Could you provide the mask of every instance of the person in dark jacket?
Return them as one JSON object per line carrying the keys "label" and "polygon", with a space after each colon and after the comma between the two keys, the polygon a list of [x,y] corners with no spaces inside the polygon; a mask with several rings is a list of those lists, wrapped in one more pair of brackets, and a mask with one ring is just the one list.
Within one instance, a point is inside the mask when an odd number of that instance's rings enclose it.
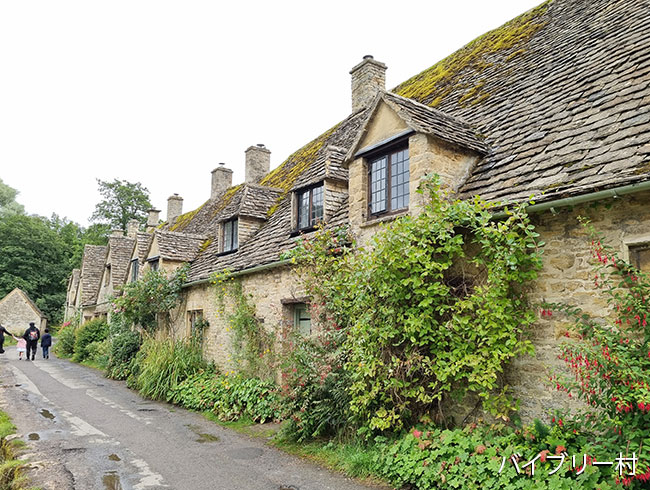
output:
{"label": "person in dark jacket", "polygon": [[0,354],[4,353],[5,352],[3,348],[4,340],[4,334],[6,334],[13,337],[13,333],[12,335],[4,326],[0,325]]}
{"label": "person in dark jacket", "polygon": [[23,336],[27,343],[27,353],[26,360],[30,360],[30,351],[31,353],[31,360],[34,360],[38,344],[38,340],[40,339],[40,330],[36,327],[34,322],[30,322],[29,327],[25,332]]}
{"label": "person in dark jacket", "polygon": [[41,345],[43,353],[43,358],[45,359],[49,359],[49,349],[52,344],[52,338],[50,334],[49,333],[49,329],[45,328],[43,336],[41,338]]}

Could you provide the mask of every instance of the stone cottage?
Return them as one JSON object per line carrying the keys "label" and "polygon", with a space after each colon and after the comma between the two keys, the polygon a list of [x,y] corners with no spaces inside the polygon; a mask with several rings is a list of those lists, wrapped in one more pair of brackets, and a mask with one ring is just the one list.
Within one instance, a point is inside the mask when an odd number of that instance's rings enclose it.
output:
{"label": "stone cottage", "polygon": [[16,335],[21,335],[29,325],[33,321],[38,328],[43,329],[47,326],[47,322],[46,318],[37,306],[22,289],[16,288],[0,300],[0,324]]}
{"label": "stone cottage", "polygon": [[[175,335],[186,336],[197,317],[210,322],[205,334],[206,356],[226,366],[229,340],[224,317],[217,313],[212,273],[226,270],[241,279],[245,291],[253,296],[258,315],[267,328],[289,321],[308,334],[310,327],[309,313],[299,283],[281,254],[292,247],[300,235],[312,233],[318,223],[346,224],[363,243],[385,222],[421,209],[416,190],[423,176],[434,171],[461,199],[478,195],[489,201],[522,201],[534,196],[536,204],[528,207],[546,244],[544,268],[534,290],[535,299],[551,301],[570,299],[585,307],[604,308],[593,295],[588,246],[576,218],[585,214],[623,254],[644,269],[650,258],[650,3],[644,0],[551,0],[486,34],[391,90],[385,88],[386,65],[367,55],[352,70],[352,105],[350,115],[288,157],[280,166],[270,171],[270,151],[260,144],[245,151],[246,181],[233,187],[231,171],[221,165],[212,172],[210,196],[200,208],[182,215],[174,197],[165,225],[149,234],[137,234],[127,278],[140,277],[134,268],[160,261],[187,260],[191,265],[183,303],[174,325]],[[556,363],[558,339],[563,333],[562,326],[541,318],[534,333],[536,356],[518,361],[511,375],[522,401],[523,415],[537,413],[551,403],[551,393],[543,387],[544,367]],[[186,240],[183,249],[163,246],[165,240]],[[85,291],[83,266],[78,288]]]}

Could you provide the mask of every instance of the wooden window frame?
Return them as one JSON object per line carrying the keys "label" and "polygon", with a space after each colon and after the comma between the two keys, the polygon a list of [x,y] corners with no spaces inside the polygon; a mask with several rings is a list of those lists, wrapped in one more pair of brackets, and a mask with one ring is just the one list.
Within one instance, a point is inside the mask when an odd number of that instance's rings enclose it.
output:
{"label": "wooden window frame", "polygon": [[[239,221],[238,217],[237,217],[224,221],[222,225],[222,253],[230,253],[234,252],[238,250],[239,241],[239,237],[238,228]],[[226,248],[227,224],[231,224],[230,231],[230,248]]]}
{"label": "wooden window frame", "polygon": [[[312,326],[312,321],[311,314],[308,303],[297,302],[293,304],[293,315],[294,327],[298,332],[307,337],[311,335],[313,331]],[[301,331],[300,321],[309,319],[309,333]],[[300,311],[302,310],[306,311],[310,318],[305,318],[300,316]]]}
{"label": "wooden window frame", "polygon": [[[323,182],[296,191],[296,231],[299,232],[310,231],[316,228],[317,225],[324,220],[325,210],[325,187]],[[316,218],[312,217],[314,204],[314,190],[318,189],[322,189],[322,215]],[[301,207],[301,198],[305,193],[309,193],[308,204],[308,212],[307,210],[308,221],[307,225],[301,227],[300,223]]]}
{"label": "wooden window frame", "polygon": [[[387,216],[401,214],[408,210],[409,205],[396,209],[392,209],[391,205],[392,197],[392,184],[391,186],[393,164],[392,157],[400,151],[409,150],[408,139],[400,139],[376,150],[364,156],[367,167],[367,211],[369,219],[374,219],[383,216]],[[377,212],[372,212],[372,164],[384,157],[387,158],[385,184],[385,209]],[[410,152],[408,156],[409,168],[409,179],[410,177]],[[410,202],[410,191],[409,193],[409,204]]]}

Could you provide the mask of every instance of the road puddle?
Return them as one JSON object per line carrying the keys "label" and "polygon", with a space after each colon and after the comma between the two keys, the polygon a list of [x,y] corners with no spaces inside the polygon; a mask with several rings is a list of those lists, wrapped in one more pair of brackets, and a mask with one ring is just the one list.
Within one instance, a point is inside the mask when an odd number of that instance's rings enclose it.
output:
{"label": "road puddle", "polygon": [[118,455],[114,454],[110,454],[108,457],[109,460],[114,461],[121,461],[121,459]]}
{"label": "road puddle", "polygon": [[41,409],[40,414],[42,416],[48,419],[53,420],[55,417],[56,416],[49,411],[50,410],[45,409]]}
{"label": "road puddle", "polygon": [[40,437],[38,433],[31,433],[28,435],[28,439],[31,441],[36,441],[40,440]]}
{"label": "road puddle", "polygon": [[190,424],[186,426],[199,437],[196,441],[200,443],[217,442],[221,439],[217,436],[209,433],[200,432],[200,427],[195,425]]}
{"label": "road puddle", "polygon": [[122,486],[119,477],[116,472],[108,472],[102,477],[102,481],[105,490],[122,490]]}

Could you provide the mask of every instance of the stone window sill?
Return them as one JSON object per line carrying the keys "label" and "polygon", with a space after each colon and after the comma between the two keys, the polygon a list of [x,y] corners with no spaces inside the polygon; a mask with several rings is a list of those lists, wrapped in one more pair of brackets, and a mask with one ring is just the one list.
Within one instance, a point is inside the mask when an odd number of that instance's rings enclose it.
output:
{"label": "stone window sill", "polygon": [[389,222],[401,217],[408,215],[408,209],[397,213],[384,216],[381,216],[376,218],[372,218],[359,225],[361,228],[365,228],[377,225],[377,224]]}

